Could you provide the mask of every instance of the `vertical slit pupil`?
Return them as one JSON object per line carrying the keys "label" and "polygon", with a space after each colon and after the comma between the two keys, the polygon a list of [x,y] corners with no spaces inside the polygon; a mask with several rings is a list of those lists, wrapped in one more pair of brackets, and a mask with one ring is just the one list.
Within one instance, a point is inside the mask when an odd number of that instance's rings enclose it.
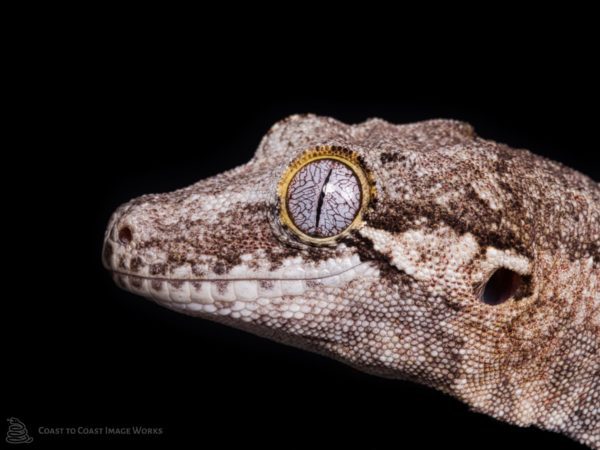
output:
{"label": "vertical slit pupil", "polygon": [[326,188],[329,182],[329,180],[334,169],[330,169],[328,175],[327,175],[323,185],[318,199],[316,217],[316,226],[318,229],[320,222],[321,211],[324,199],[325,193]]}
{"label": "vertical slit pupil", "polygon": [[515,294],[522,284],[522,279],[519,274],[511,270],[504,268],[500,268],[493,273],[493,274],[487,282],[481,294],[481,300],[485,303],[491,305],[497,305],[503,303]]}

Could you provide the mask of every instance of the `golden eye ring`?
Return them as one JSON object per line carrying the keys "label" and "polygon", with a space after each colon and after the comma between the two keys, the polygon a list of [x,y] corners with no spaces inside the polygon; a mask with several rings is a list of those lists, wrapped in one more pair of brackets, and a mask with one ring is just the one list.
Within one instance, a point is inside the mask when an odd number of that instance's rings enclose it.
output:
{"label": "golden eye ring", "polygon": [[315,245],[324,245],[333,243],[346,234],[362,225],[363,213],[375,195],[375,185],[370,174],[363,166],[357,153],[341,146],[316,146],[306,151],[289,165],[280,180],[278,187],[280,218],[281,223],[295,234],[300,240]]}

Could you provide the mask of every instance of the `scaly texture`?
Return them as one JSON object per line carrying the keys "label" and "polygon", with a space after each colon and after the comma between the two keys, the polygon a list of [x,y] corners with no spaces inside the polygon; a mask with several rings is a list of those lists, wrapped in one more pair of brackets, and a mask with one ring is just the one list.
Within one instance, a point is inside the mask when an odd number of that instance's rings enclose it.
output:
{"label": "scaly texture", "polygon": [[[575,171],[531,153],[479,138],[468,124],[447,119],[396,126],[376,118],[351,127],[333,119],[309,115],[291,117],[274,125],[263,139],[253,159],[245,165],[171,193],[142,196],[118,208],[107,227],[103,258],[120,286],[180,312],[224,323],[282,342],[332,356],[359,369],[385,376],[415,380],[462,399],[476,410],[521,426],[530,425],[561,432],[598,450],[600,443],[600,188],[596,182]],[[289,165],[307,150],[322,145],[339,146],[355,154],[374,182],[375,197],[368,203],[359,226],[326,246],[299,240],[280,219],[279,181]],[[495,290],[507,279],[519,280],[507,301],[494,304],[482,300],[489,298],[487,283],[498,269],[512,275],[495,278]]]}

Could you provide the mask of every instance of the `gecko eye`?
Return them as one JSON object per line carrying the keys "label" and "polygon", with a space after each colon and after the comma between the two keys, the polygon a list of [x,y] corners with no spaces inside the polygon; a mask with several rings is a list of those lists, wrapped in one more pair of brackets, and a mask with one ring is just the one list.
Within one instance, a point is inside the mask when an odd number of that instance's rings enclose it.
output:
{"label": "gecko eye", "polygon": [[322,146],[308,151],[290,165],[279,186],[282,222],[286,225],[302,239],[315,244],[329,242],[360,223],[361,212],[368,203],[371,193],[371,184],[366,173],[361,167],[355,154],[348,150],[338,147]]}
{"label": "gecko eye", "polygon": [[497,305],[503,303],[514,295],[521,286],[523,282],[522,277],[517,273],[505,268],[500,268],[494,272],[481,291],[480,297],[483,302],[490,305]]}
{"label": "gecko eye", "polygon": [[360,209],[361,197],[361,191],[359,182],[356,176],[349,167],[338,161],[331,159],[322,159],[308,163],[295,174],[288,188],[287,203],[287,208],[293,222],[301,231],[310,236],[317,237],[328,237],[336,235],[347,228],[352,222]]}

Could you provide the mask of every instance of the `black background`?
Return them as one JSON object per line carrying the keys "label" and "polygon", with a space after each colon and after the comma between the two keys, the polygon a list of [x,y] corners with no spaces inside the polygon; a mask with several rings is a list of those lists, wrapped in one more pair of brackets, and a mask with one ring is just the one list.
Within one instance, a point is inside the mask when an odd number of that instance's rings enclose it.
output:
{"label": "black background", "polygon": [[[597,144],[598,90],[589,55],[551,46],[546,54],[529,47],[518,53],[502,45],[482,51],[438,41],[437,45],[408,55],[414,43],[380,52],[343,42],[304,42],[276,51],[276,36],[246,47],[238,39],[237,48],[212,46],[209,39],[186,45],[182,36],[119,35],[118,39],[103,39],[110,34],[106,29],[98,38],[51,60],[30,104],[37,123],[21,133],[24,144],[15,151],[15,173],[22,174],[7,195],[6,209],[13,215],[6,244],[11,256],[10,286],[17,291],[3,297],[5,308],[3,414],[23,419],[38,445],[122,441],[144,443],[188,442],[199,448],[289,448],[464,448],[582,448],[567,438],[552,433],[514,427],[473,412],[455,399],[411,383],[381,379],[363,374],[329,359],[280,345],[223,326],[180,315],[118,289],[101,266],[100,255],[104,226],[117,205],[141,194],[173,190],[246,162],[271,124],[293,113],[314,112],[353,124],[374,116],[398,123],[443,117],[469,121],[482,136],[554,158],[599,180]],[[163,436],[142,438],[64,437],[39,436],[38,426],[128,426],[137,424],[164,428]]]}

